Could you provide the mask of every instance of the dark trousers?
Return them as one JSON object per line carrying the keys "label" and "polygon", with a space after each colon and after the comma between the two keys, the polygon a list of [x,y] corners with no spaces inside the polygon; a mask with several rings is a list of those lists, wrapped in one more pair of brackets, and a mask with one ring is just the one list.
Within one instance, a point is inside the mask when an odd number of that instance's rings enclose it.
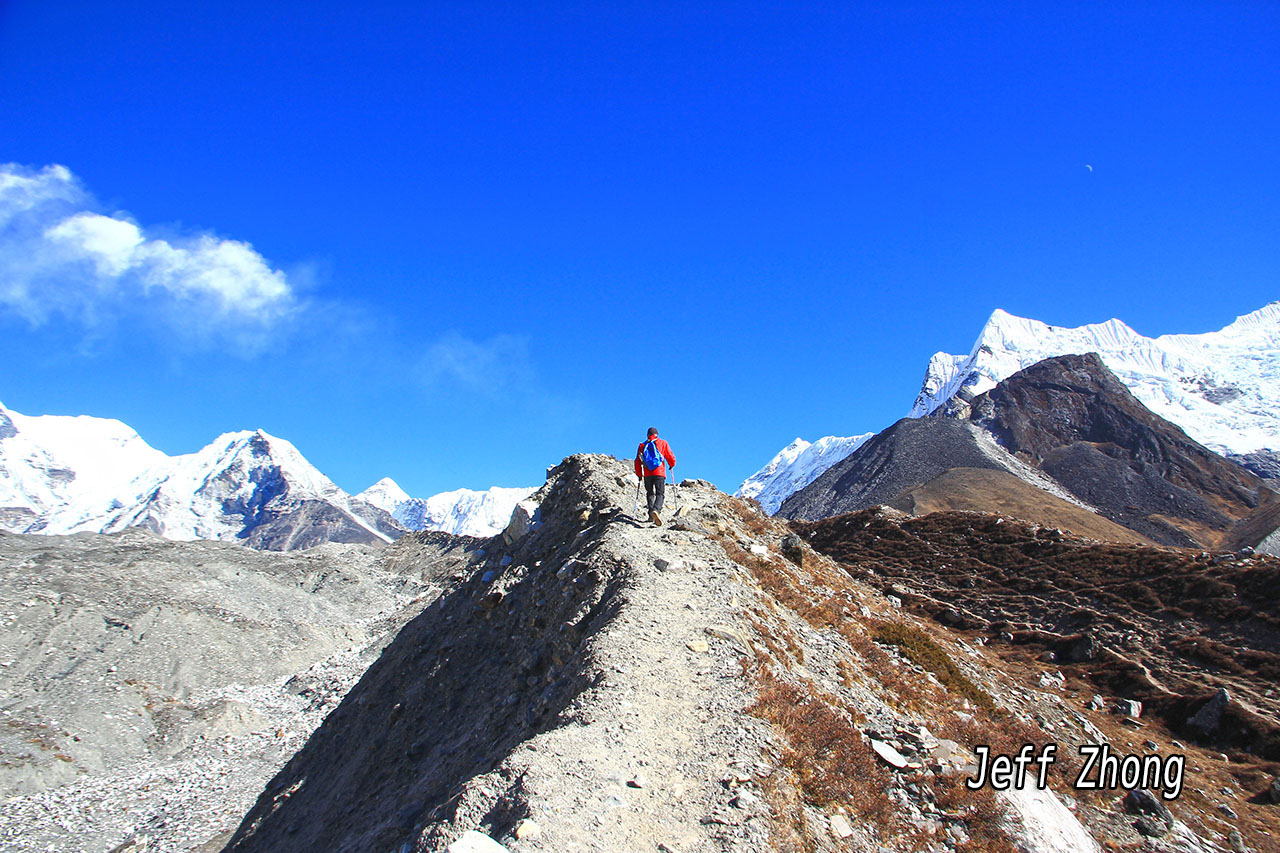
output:
{"label": "dark trousers", "polygon": [[661,511],[663,507],[664,503],[665,484],[666,480],[665,476],[654,476],[646,475],[644,479],[648,511]]}

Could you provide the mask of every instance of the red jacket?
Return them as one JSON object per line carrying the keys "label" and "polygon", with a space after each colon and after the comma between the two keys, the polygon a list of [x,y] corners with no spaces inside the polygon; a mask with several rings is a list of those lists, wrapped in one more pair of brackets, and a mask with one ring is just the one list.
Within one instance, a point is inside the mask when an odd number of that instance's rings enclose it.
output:
{"label": "red jacket", "polygon": [[[636,476],[653,476],[666,477],[666,465],[660,465],[655,469],[644,469],[642,457],[646,442],[640,442],[634,462]],[[660,454],[673,469],[676,464],[676,459],[669,446],[663,439],[656,437],[653,440]]]}

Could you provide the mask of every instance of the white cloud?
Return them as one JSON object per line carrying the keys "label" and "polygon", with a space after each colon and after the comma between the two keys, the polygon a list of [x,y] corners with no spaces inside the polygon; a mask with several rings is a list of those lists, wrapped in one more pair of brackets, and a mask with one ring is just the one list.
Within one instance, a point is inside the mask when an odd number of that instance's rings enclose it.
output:
{"label": "white cloud", "polygon": [[200,233],[172,241],[148,236],[145,229],[121,214],[108,215],[93,209],[95,204],[69,170],[56,164],[37,171],[12,164],[0,165],[0,305],[39,325],[58,315],[92,326],[105,317],[144,313],[181,332],[184,337],[206,343],[225,338],[247,345],[298,310],[298,299],[285,274],[272,266],[247,243]]}
{"label": "white cloud", "polygon": [[469,338],[457,332],[449,332],[430,346],[421,362],[420,378],[429,386],[447,382],[455,383],[471,391],[492,394],[530,386],[533,374],[527,339],[510,335],[498,335],[483,341]]}

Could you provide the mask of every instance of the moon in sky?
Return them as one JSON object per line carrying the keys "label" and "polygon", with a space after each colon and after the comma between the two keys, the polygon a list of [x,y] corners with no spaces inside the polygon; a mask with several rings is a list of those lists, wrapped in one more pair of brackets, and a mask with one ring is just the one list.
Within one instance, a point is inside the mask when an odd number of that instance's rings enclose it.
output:
{"label": "moon in sky", "polygon": [[1092,173],[1093,169],[1092,165],[1086,164],[1085,163],[1085,168],[1088,169]]}

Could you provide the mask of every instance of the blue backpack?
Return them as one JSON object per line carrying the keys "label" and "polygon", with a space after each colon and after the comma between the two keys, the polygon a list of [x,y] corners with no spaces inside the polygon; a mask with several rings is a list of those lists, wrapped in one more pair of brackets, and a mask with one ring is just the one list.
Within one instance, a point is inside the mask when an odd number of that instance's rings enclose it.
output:
{"label": "blue backpack", "polygon": [[650,471],[655,470],[664,464],[664,460],[654,440],[648,440],[645,444],[642,453],[641,459],[646,471]]}

